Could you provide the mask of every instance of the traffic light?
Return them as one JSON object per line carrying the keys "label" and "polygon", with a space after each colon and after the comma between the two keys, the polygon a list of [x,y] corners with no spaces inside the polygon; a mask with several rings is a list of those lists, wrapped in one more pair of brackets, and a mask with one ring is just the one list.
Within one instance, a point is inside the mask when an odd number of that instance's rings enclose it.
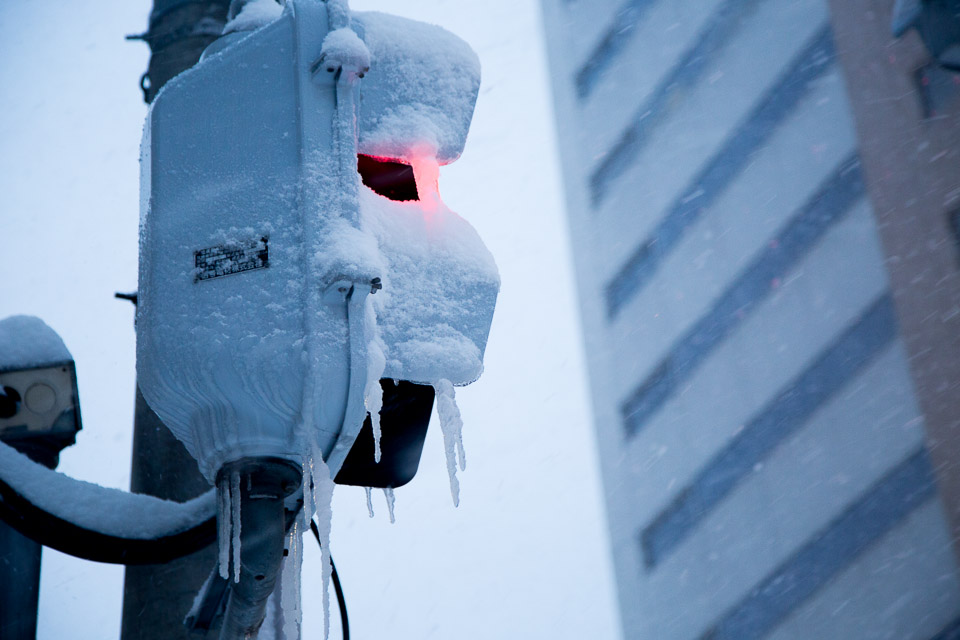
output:
{"label": "traffic light", "polygon": [[[329,17],[327,2],[290,1],[276,21],[252,31],[234,32],[212,45],[198,65],[169,82],[155,99],[148,116],[142,148],[141,267],[137,319],[138,380],[147,402],[188,449],[210,481],[225,464],[247,457],[269,457],[298,462],[319,454],[340,483],[396,487],[413,476],[437,382],[468,384],[478,377],[500,282],[493,259],[470,224],[445,207],[437,191],[438,166],[455,160],[463,149],[479,86],[479,63],[468,45],[441,28],[372,12]],[[376,429],[376,414],[383,420],[383,466],[361,464],[352,451],[365,423],[372,435],[359,440],[365,450]]]}

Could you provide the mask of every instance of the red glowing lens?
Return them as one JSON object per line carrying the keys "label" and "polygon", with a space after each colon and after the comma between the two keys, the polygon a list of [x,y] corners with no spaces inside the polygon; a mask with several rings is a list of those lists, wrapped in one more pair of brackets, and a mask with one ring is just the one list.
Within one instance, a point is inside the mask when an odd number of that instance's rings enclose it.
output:
{"label": "red glowing lens", "polygon": [[358,159],[358,171],[364,185],[380,195],[396,201],[414,201],[419,199],[413,169],[410,165],[395,161],[359,154]]}

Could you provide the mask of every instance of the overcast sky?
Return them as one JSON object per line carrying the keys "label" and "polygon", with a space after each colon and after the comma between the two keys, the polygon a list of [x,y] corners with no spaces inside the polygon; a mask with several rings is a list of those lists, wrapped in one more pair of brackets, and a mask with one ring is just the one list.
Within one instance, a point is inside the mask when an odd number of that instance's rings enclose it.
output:
{"label": "overcast sky", "polygon": [[[340,487],[334,497],[332,550],[345,586],[354,638],[570,638],[619,638],[614,590],[571,271],[538,4],[513,0],[353,1],[353,9],[377,9],[439,24],[467,40],[480,56],[484,79],[464,157],[441,171],[440,189],[446,204],[474,224],[498,261],[503,284],[480,382],[459,391],[468,466],[461,476],[461,506],[452,507],[438,427],[432,423],[418,477],[397,492],[396,525],[388,523],[382,495],[375,495],[376,519],[368,520],[362,488]],[[75,446],[63,453],[60,470],[75,477],[125,489],[128,485],[134,389],[133,306],[113,299],[114,291],[134,291],[137,279],[138,149],[145,110],[137,83],[147,64],[147,46],[123,41],[123,35],[143,31],[151,4],[145,0],[53,1],[0,3],[0,204],[3,250],[0,318],[19,313],[38,315],[60,333],[77,361],[84,427]],[[39,639],[100,640],[119,636],[123,568],[92,564],[45,550],[41,590]],[[308,543],[304,563],[304,638],[321,638],[319,553]]]}

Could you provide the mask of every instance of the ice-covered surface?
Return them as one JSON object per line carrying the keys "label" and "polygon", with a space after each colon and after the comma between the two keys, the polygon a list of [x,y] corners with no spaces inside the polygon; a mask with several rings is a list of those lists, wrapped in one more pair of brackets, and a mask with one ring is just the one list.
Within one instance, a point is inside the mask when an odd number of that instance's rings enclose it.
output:
{"label": "ice-covered surface", "polygon": [[243,31],[251,31],[267,25],[279,18],[284,8],[274,0],[248,0],[237,15],[225,25],[223,31],[224,35],[231,33]]}
{"label": "ice-covered surface", "polygon": [[217,496],[213,490],[185,503],[178,503],[140,494],[135,494],[74,479],[35,463],[9,446],[0,442],[0,478],[31,503],[48,513],[86,529],[117,537],[133,539],[154,539],[187,530],[214,516]]}
{"label": "ice-covered surface", "polygon": [[418,147],[434,153],[442,165],[451,162],[462,154],[480,84],[480,65],[476,54],[463,40],[440,27],[377,12],[355,12],[353,16],[353,24],[371,52],[370,70],[361,87],[360,133],[359,148],[362,153],[411,161]]}
{"label": "ice-covered surface", "polygon": [[39,318],[25,315],[15,315],[0,320],[0,370],[31,368],[71,360],[71,356],[59,335]]}

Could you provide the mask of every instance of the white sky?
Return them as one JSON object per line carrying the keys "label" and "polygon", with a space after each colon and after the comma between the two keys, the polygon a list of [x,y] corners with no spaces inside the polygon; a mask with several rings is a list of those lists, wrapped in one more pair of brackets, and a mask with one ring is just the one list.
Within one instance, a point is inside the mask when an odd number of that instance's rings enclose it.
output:
{"label": "white sky", "polygon": [[[474,224],[499,262],[503,284],[480,382],[459,391],[469,467],[461,476],[461,507],[451,505],[439,429],[432,423],[419,473],[410,484],[397,490],[397,525],[389,525],[382,495],[375,495],[376,519],[367,518],[363,489],[341,486],[334,497],[332,550],[347,593],[352,633],[358,639],[619,638],[615,598],[574,294],[537,2],[420,0],[402,3],[354,0],[353,9],[377,9],[440,24],[467,40],[479,54],[485,76],[464,157],[441,171],[440,190],[447,204]],[[113,298],[114,291],[133,291],[137,277],[138,147],[145,110],[136,81],[147,66],[147,46],[123,41],[123,35],[143,31],[151,4],[147,0],[6,2],[0,5],[0,234],[3,248],[0,318],[19,313],[38,315],[59,332],[77,360],[84,426],[76,446],[63,452],[60,470],[79,478],[125,489],[128,484],[134,389],[133,307]],[[41,590],[39,639],[100,640],[119,636],[123,568],[83,562],[45,549]],[[307,540],[304,564],[304,638],[321,638],[319,553]]]}

